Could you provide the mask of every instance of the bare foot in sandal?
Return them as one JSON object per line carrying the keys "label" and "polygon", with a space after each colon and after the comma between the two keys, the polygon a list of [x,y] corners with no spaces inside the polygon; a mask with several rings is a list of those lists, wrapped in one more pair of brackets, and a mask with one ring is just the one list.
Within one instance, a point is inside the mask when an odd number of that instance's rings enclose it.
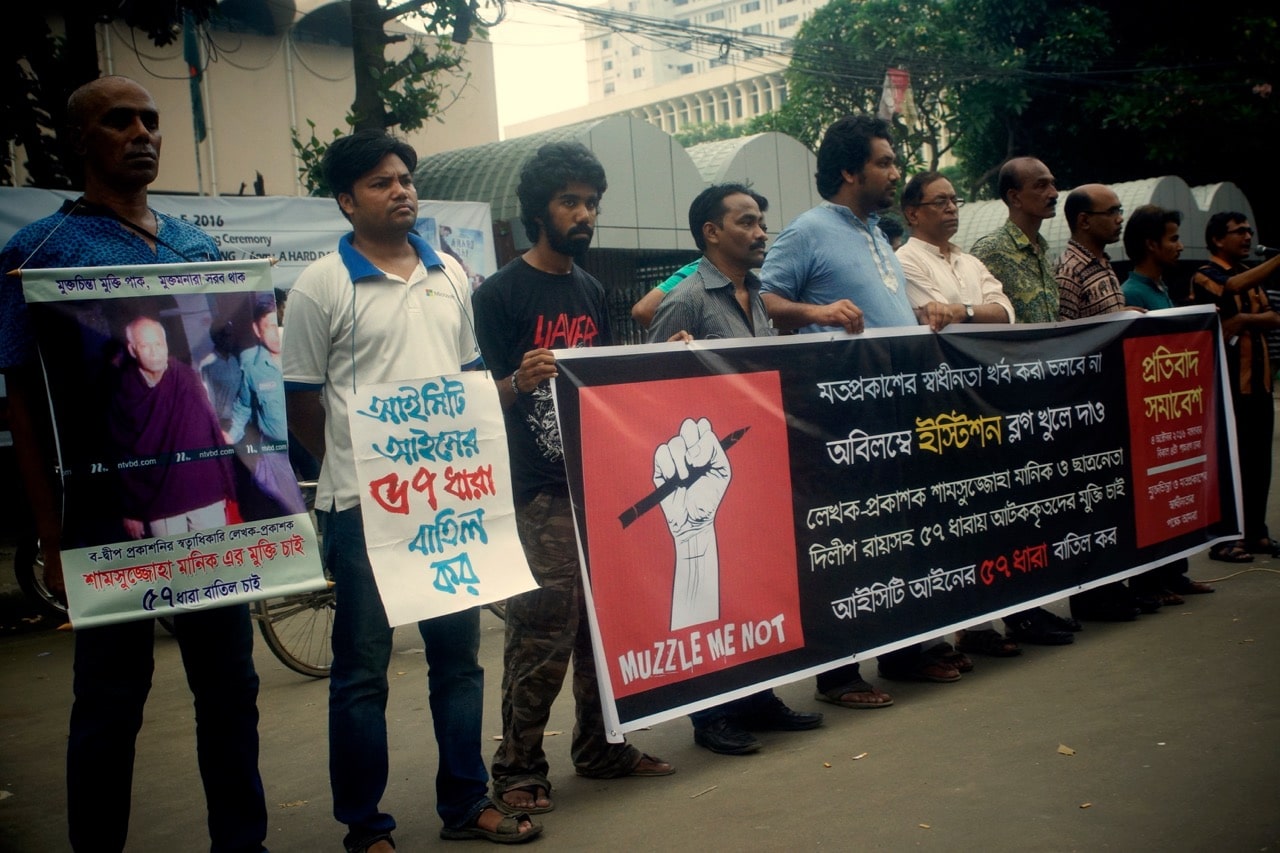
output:
{"label": "bare foot in sandal", "polygon": [[539,785],[531,785],[509,789],[501,795],[501,802],[502,810],[508,813],[517,812],[523,812],[529,814],[540,814],[549,812],[554,809],[554,805],[550,798],[547,789]]}

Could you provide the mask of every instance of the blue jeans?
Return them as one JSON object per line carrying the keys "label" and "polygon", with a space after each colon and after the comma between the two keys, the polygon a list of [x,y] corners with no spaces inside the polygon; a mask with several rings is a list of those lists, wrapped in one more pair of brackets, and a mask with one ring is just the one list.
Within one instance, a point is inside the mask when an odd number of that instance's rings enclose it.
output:
{"label": "blue jeans", "polygon": [[[335,818],[348,827],[345,845],[351,849],[388,834],[396,827],[393,817],[378,808],[388,779],[388,741],[385,711],[388,697],[387,673],[392,647],[392,635],[368,559],[360,508],[327,514],[324,540],[327,564],[335,581],[336,607],[332,638],[334,656],[330,679],[330,772]],[[480,750],[483,706],[483,669],[478,663],[479,611],[474,608],[417,623],[425,645],[429,701],[439,756],[436,784],[437,811],[447,829],[469,826],[490,802],[486,795],[488,778]]]}
{"label": "blue jeans", "polygon": [[[149,619],[75,631],[74,694],[67,759],[69,835],[74,851],[122,851],[127,837],[136,739],[153,674],[154,621]],[[258,771],[257,696],[259,682],[252,661],[252,625],[246,604],[174,616],[174,628],[195,707],[198,762],[206,796],[211,850],[215,853],[261,852],[268,827],[263,788]],[[192,847],[192,838],[177,847]]]}

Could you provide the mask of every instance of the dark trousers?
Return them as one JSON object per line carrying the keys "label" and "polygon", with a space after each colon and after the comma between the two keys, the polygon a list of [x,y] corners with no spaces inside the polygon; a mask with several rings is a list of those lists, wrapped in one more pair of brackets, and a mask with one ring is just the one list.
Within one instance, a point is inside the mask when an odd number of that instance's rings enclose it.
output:
{"label": "dark trousers", "polygon": [[[334,656],[330,679],[330,773],[335,817],[349,828],[345,843],[351,849],[392,831],[396,825],[392,816],[379,810],[389,773],[386,709],[393,629],[389,626],[367,554],[361,510],[357,507],[327,515],[325,532],[326,566],[334,573],[336,605],[332,639]],[[428,695],[439,759],[436,781],[436,808],[446,828],[469,826],[490,802],[486,796],[488,779],[481,753],[483,698],[483,668],[478,664],[479,610],[470,609],[417,623],[425,646]]]}
{"label": "dark trousers", "polygon": [[1247,548],[1255,547],[1262,539],[1270,539],[1266,522],[1267,506],[1272,470],[1272,445],[1275,415],[1273,400],[1270,394],[1237,394],[1233,398],[1240,469],[1243,507],[1243,531]]}
{"label": "dark trousers", "polygon": [[[136,740],[153,674],[154,623],[151,619],[78,630],[75,634],[74,694],[67,759],[69,831],[74,851],[122,851],[127,837]],[[252,625],[246,604],[174,616],[174,627],[195,708],[197,755],[206,798],[211,849],[215,853],[263,850],[267,827],[263,787],[258,771],[257,696],[259,682],[252,661]],[[175,849],[199,847],[192,838],[172,844]]]}

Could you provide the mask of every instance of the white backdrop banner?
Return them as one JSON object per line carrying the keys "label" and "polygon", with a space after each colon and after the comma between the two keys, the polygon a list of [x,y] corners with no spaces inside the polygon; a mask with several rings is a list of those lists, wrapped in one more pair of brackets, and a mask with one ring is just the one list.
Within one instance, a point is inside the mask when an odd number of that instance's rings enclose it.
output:
{"label": "white backdrop banner", "polygon": [[[150,194],[150,207],[203,229],[218,245],[224,261],[270,257],[278,260],[271,273],[275,287],[289,289],[306,265],[335,250],[339,237],[351,229],[332,198],[231,196],[208,197]],[[420,201],[417,230],[436,250],[454,256],[466,269],[474,289],[498,268],[492,237],[490,206],[484,202]],[[0,246],[7,242],[19,228],[57,211],[64,200],[79,196],[76,192],[25,188],[0,188]]]}

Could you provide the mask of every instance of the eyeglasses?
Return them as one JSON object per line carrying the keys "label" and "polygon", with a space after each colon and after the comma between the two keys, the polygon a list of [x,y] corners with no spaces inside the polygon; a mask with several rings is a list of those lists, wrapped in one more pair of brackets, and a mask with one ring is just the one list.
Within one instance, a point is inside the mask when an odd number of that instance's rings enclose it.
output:
{"label": "eyeglasses", "polygon": [[1253,228],[1249,226],[1244,226],[1230,229],[1225,232],[1227,235],[1242,234],[1249,236],[1253,236],[1254,232]]}
{"label": "eyeglasses", "polygon": [[940,211],[945,210],[949,205],[953,205],[958,209],[964,206],[965,200],[957,196],[944,196],[928,202],[920,202],[917,206],[927,206],[932,207]]}
{"label": "eyeglasses", "polygon": [[1088,210],[1083,212],[1090,215],[1122,216],[1124,213],[1124,208],[1121,206],[1116,206],[1105,210],[1100,211]]}

